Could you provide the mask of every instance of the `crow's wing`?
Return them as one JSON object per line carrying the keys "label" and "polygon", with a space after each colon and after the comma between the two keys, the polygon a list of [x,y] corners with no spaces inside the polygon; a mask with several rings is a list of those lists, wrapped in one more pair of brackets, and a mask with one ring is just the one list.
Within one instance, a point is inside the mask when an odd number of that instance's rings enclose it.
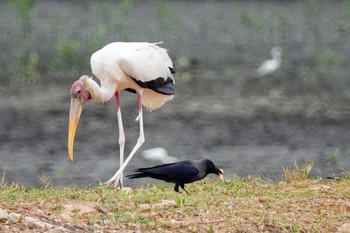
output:
{"label": "crow's wing", "polygon": [[181,161],[181,162],[166,164],[148,168],[141,168],[136,170],[140,175],[136,177],[131,175],[128,177],[132,178],[145,177],[149,177],[162,180],[169,182],[181,183],[185,183],[190,180],[194,178],[199,172],[197,168],[193,166],[191,162],[187,161]]}

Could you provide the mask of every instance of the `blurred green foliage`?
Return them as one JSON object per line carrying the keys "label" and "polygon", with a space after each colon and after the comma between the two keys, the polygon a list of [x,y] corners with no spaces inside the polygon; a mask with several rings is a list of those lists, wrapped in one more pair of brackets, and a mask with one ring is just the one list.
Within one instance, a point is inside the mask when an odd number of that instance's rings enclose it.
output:
{"label": "blurred green foliage", "polygon": [[10,0],[10,2],[13,6],[15,10],[16,15],[20,20],[21,26],[21,31],[26,34],[31,32],[31,12],[36,3],[35,0]]}
{"label": "blurred green foliage", "polygon": [[114,30],[119,32],[119,40],[122,41],[127,41],[129,40],[129,36],[132,31],[134,29],[132,24],[130,15],[134,7],[134,1],[132,0],[123,0],[119,6],[115,11],[115,13],[111,12],[112,14],[112,27]]}
{"label": "blurred green foliage", "polygon": [[339,65],[339,61],[335,52],[329,48],[323,48],[315,47],[313,53],[313,58],[316,64],[323,67],[328,68],[330,68]]}
{"label": "blurred green foliage", "polygon": [[[271,90],[278,90],[287,95],[316,93],[320,90],[330,92],[343,88],[342,93],[349,92],[348,69],[350,43],[350,0],[331,1],[323,0],[288,1],[209,1],[200,2],[155,0],[139,1],[128,0],[114,1],[107,0],[95,1],[55,1],[12,0],[0,2],[2,10],[0,30],[4,33],[0,34],[0,47],[2,51],[0,58],[0,81],[4,84],[34,83],[44,79],[70,76],[58,74],[73,72],[80,73],[90,73],[89,59],[91,54],[103,46],[114,41],[145,41],[156,42],[163,41],[175,63],[184,57],[200,66],[183,68],[180,64],[179,76],[182,68],[192,79],[186,85],[207,85],[206,90],[219,89],[211,87],[213,78],[201,77],[197,69],[223,70],[224,76],[219,77],[223,83],[231,83],[240,87],[242,93],[266,94]],[[270,58],[270,49],[275,46],[280,46],[284,49],[282,69],[261,81],[248,80],[262,61]]]}
{"label": "blurred green foliage", "polygon": [[27,42],[31,40],[32,32],[32,19],[31,12],[35,5],[35,0],[28,0],[24,1],[18,0],[11,0],[10,2],[15,10],[16,16],[19,21],[20,22],[16,25],[18,29],[18,35],[21,39],[18,44],[18,46],[14,51],[12,72],[16,79],[11,79],[12,83],[21,83],[25,82],[30,83],[34,82],[39,76],[38,68],[39,56],[37,52],[31,48],[31,44]]}
{"label": "blurred green foliage", "polygon": [[80,60],[79,56],[80,44],[78,41],[72,40],[66,40],[68,41],[61,42],[57,44],[54,48],[56,56],[51,65],[51,66],[54,70],[58,70],[64,68],[66,69],[70,67],[70,68],[74,68],[79,69],[80,67]]}

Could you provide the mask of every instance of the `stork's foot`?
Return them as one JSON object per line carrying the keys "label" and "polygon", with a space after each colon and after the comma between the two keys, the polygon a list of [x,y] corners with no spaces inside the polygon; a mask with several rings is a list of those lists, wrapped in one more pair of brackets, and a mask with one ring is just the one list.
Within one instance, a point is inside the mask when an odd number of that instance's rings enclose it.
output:
{"label": "stork's foot", "polygon": [[118,170],[113,177],[106,182],[104,183],[107,187],[108,186],[113,184],[114,188],[118,188],[123,189],[122,174],[123,173]]}

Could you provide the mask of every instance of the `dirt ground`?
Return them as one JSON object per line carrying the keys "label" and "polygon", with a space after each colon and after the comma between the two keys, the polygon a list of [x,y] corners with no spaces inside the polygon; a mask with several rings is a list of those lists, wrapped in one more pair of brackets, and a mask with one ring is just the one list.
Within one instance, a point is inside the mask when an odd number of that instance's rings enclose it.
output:
{"label": "dirt ground", "polygon": [[[144,111],[144,125],[146,141],[131,161],[125,173],[129,173],[136,167],[155,165],[140,158],[140,151],[158,146],[167,149],[169,154],[180,159],[192,159],[211,158],[218,166],[224,168],[226,176],[260,176],[267,179],[278,180],[283,179],[283,166],[293,167],[294,162],[303,163],[310,159],[315,163],[311,176],[323,177],[349,170],[350,164],[349,150],[350,132],[349,115],[346,106],[346,100],[334,100],[326,97],[296,96],[292,98],[271,91],[266,95],[244,97],[241,92],[239,97],[236,92],[220,95],[209,90],[198,92],[191,92],[180,74],[177,83],[178,91],[174,99],[162,108],[153,112]],[[113,100],[104,104],[88,103],[83,112],[77,131],[74,150],[74,162],[68,161],[67,150],[67,131],[70,95],[69,90],[73,79],[64,79],[59,82],[52,80],[40,85],[31,85],[24,87],[1,87],[0,96],[0,170],[9,184],[13,182],[29,186],[40,186],[42,176],[52,180],[52,186],[83,186],[94,185],[111,177],[117,169],[119,162],[118,157],[119,153],[117,119]],[[132,149],[138,136],[138,124],[135,120],[137,112],[135,95],[126,92],[121,94],[122,111],[126,136],[126,153]],[[126,185],[135,185],[126,180]]]}

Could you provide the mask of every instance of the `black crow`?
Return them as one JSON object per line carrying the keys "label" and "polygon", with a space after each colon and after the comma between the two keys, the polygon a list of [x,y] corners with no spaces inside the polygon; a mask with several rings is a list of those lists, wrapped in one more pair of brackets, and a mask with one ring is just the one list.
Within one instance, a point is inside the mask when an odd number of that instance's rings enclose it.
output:
{"label": "black crow", "polygon": [[223,171],[217,168],[212,161],[208,159],[203,160],[189,160],[181,161],[173,163],[169,163],[152,167],[144,168],[139,168],[134,171],[138,173],[136,173],[125,176],[131,179],[148,177],[170,182],[175,183],[174,191],[179,192],[179,186],[188,194],[184,187],[185,184],[200,180],[206,177],[208,174],[213,173],[219,175],[222,180],[223,178]]}

